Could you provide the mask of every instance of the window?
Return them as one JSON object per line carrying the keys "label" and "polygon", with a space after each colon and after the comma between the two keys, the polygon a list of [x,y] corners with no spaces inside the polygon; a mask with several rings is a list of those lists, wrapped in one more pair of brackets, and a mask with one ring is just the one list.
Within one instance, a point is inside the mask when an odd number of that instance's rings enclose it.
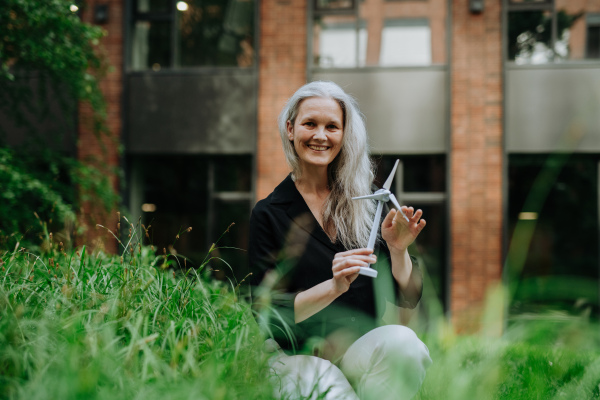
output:
{"label": "window", "polygon": [[319,46],[320,52],[314,62],[321,67],[356,67],[365,65],[367,32],[364,24],[357,24],[346,17],[334,16],[336,17],[323,18],[319,24],[315,25],[315,41]]}
{"label": "window", "polygon": [[190,0],[173,2],[165,0],[135,0],[134,5],[133,16],[130,65],[133,70],[146,70],[151,69],[155,71],[165,68],[211,66],[240,67],[250,67],[254,65],[254,35],[255,4],[254,0]]}
{"label": "window", "polygon": [[596,59],[600,58],[600,14],[589,14],[586,19],[587,23],[586,48],[586,58],[591,59]]}
{"label": "window", "polygon": [[447,0],[442,0],[370,1],[346,0],[316,0],[312,3],[312,42],[312,66],[319,68],[354,68],[378,66],[383,67],[424,66],[435,64],[442,64],[446,62],[445,47],[446,14]]}
{"label": "window", "polygon": [[600,35],[599,26],[600,2],[596,1],[583,3],[579,5],[565,1],[539,0],[535,1],[511,0],[508,4],[508,26],[507,53],[509,61],[513,61],[517,64],[541,64],[599,58],[598,39]]}
{"label": "window", "polygon": [[432,63],[431,54],[431,32],[429,26],[428,21],[424,19],[396,19],[392,20],[385,20],[382,32],[381,47],[379,64],[382,66],[389,66],[428,65]]}
{"label": "window", "polygon": [[[221,257],[225,262],[215,258],[210,265],[218,278],[233,277],[239,282],[247,275],[246,251],[248,244],[248,220],[253,203],[252,188],[252,156],[164,155],[131,156],[130,185],[130,207],[134,221],[140,220],[146,227],[151,226],[145,243],[152,244],[159,252],[176,253],[190,258],[187,265],[199,267],[212,244],[218,241],[216,250],[211,253],[211,257]],[[191,232],[179,233],[192,226]],[[232,223],[236,224],[228,229]]]}
{"label": "window", "polygon": [[508,257],[508,283],[514,291],[511,313],[515,314],[553,309],[558,309],[579,314],[586,308],[597,309],[598,305],[599,254],[598,183],[599,156],[587,154],[513,154],[509,156],[508,176],[509,182],[508,216],[510,245],[513,250],[519,249],[526,254],[521,263],[518,258]]}

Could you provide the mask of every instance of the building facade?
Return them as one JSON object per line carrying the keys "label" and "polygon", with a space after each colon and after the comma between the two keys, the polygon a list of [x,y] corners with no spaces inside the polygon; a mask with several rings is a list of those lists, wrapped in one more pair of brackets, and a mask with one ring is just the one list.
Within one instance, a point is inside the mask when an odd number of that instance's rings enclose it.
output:
{"label": "building facade", "polygon": [[[95,0],[87,2],[82,18],[104,25],[108,33],[104,45],[114,68],[104,86],[109,104],[109,122],[117,141],[109,144],[114,150],[108,161],[125,169],[125,204],[135,221],[140,217],[146,226],[152,225],[152,243],[201,261],[210,245],[227,231],[217,244],[224,247],[212,254],[228,261],[218,273],[244,279],[248,216],[254,203],[267,195],[288,174],[275,121],[286,99],[306,81],[333,80],[357,98],[366,120],[372,154],[380,177],[387,174],[396,158],[401,161],[393,189],[400,202],[423,209],[428,225],[415,246],[430,279],[426,286],[459,329],[475,331],[488,289],[504,281],[509,289],[511,314],[535,311],[554,304],[574,313],[583,307],[598,308],[599,257],[600,81],[600,0],[161,0]],[[95,148],[85,130],[80,130],[79,155],[84,156]],[[194,230],[175,241],[175,236],[190,225]],[[98,10],[107,10],[107,19],[95,20]]]}

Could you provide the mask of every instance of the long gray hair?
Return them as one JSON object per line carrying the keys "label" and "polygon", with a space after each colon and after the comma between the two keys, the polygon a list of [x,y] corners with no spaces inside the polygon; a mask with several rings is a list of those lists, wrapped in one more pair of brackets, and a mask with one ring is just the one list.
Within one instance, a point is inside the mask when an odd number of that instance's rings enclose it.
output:
{"label": "long gray hair", "polygon": [[373,201],[364,200],[354,201],[350,198],[371,193],[371,187],[374,177],[372,164],[369,158],[367,135],[363,117],[358,108],[356,101],[334,82],[316,81],[307,84],[298,89],[288,101],[278,117],[278,124],[286,160],[292,171],[293,180],[300,178],[301,171],[299,159],[292,142],[288,139],[287,128],[288,120],[293,125],[298,114],[300,105],[303,100],[313,97],[333,99],[341,105],[344,121],[342,143],[340,153],[328,167],[328,183],[331,191],[324,205],[323,218],[324,227],[335,226],[337,238],[347,249],[367,246],[375,205]]}

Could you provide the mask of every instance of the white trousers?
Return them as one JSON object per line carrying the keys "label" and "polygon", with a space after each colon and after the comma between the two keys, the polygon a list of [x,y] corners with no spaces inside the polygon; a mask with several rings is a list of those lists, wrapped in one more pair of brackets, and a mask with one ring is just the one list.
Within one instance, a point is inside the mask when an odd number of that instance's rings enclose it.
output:
{"label": "white trousers", "polygon": [[399,325],[387,325],[372,330],[358,339],[348,348],[341,361],[339,368],[327,360],[318,357],[303,355],[288,356],[280,352],[269,360],[272,373],[271,379],[275,389],[275,397],[281,399],[314,399],[385,400],[390,399],[399,400],[412,398],[418,391],[424,379],[426,370],[432,362],[427,347],[410,328]]}

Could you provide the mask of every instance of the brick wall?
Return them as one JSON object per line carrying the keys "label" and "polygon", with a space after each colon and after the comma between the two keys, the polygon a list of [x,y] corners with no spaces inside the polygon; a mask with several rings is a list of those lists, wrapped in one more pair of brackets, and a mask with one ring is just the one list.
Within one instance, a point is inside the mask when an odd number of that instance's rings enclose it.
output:
{"label": "brick wall", "polygon": [[283,180],[289,171],[284,157],[277,126],[277,117],[287,99],[302,85],[306,82],[306,0],[262,0],[260,4],[260,34],[259,72],[258,109],[257,177],[257,200],[267,196],[281,180]]}
{"label": "brick wall", "polygon": [[501,279],[502,259],[502,98],[501,9],[501,0],[487,0],[483,14],[469,14],[468,0],[453,1],[452,12],[451,100],[451,213],[450,220],[452,248],[450,302],[453,323],[463,332],[471,332],[478,329],[478,319],[487,289]]}
{"label": "brick wall", "polygon": [[[119,165],[119,157],[118,148],[120,144],[121,130],[121,98],[123,87],[123,71],[122,67],[123,43],[123,23],[124,5],[123,0],[104,0],[102,1],[87,1],[81,13],[82,20],[89,23],[93,23],[93,12],[95,4],[108,4],[108,22],[102,25],[106,32],[106,36],[102,40],[100,48],[107,56],[110,69],[101,83],[101,89],[104,94],[107,105],[107,116],[108,134],[98,135],[94,132],[90,123],[90,107],[82,103],[79,108],[79,123],[78,158],[83,161],[96,166],[109,176],[114,188],[118,191],[118,184],[117,169]],[[83,204],[78,221],[88,227],[82,238],[79,238],[79,243],[104,248],[108,251],[115,252],[117,248],[116,243],[109,233],[104,230],[96,228],[96,224],[101,224],[116,232],[116,212],[106,214],[99,205],[88,202]]]}

